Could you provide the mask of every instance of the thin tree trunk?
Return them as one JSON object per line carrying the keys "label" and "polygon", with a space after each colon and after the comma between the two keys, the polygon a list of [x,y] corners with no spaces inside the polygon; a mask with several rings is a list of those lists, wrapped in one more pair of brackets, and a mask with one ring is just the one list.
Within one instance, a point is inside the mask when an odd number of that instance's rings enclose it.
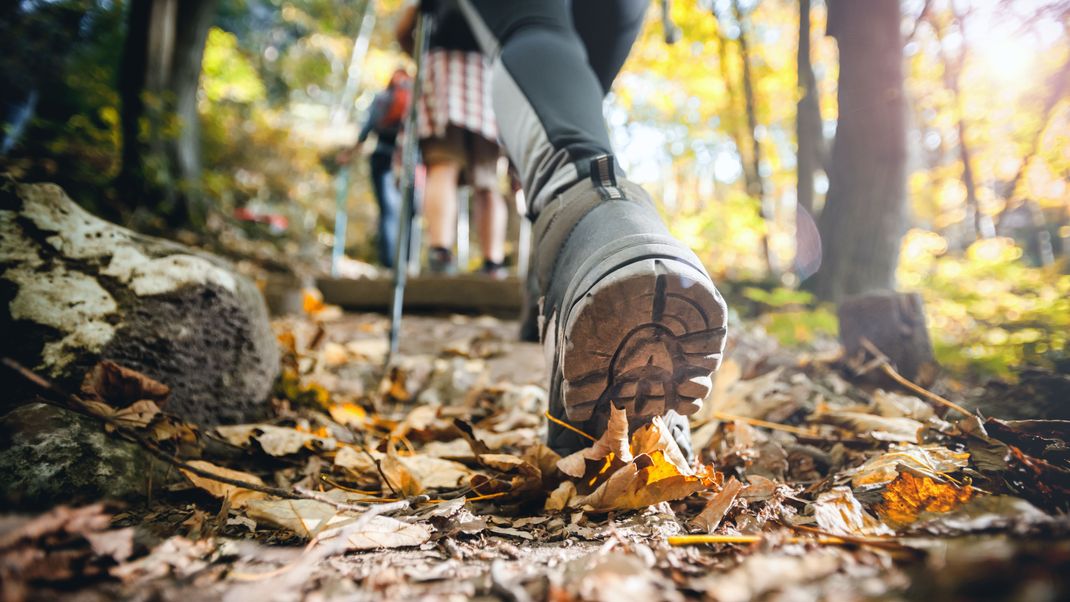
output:
{"label": "thin tree trunk", "polygon": [[769,273],[774,276],[779,276],[780,272],[779,264],[770,243],[770,235],[774,222],[774,217],[760,168],[762,155],[757,123],[755,94],[751,69],[747,25],[740,8],[738,0],[734,0],[732,7],[740,31],[738,41],[741,55],[742,75],[747,123],[751,145],[751,157],[753,178],[748,184],[748,193],[759,200],[760,213],[766,226],[762,239],[763,248]]}
{"label": "thin tree trunk", "polygon": [[735,86],[729,66],[728,48],[727,41],[719,34],[718,39],[718,57],[721,76],[725,86],[729,109],[725,121],[727,130],[735,145],[740,158],[740,162],[746,188],[750,190],[752,186],[752,182],[756,175],[751,173],[751,163],[747,158],[743,142],[743,136],[740,125],[736,120],[731,118],[731,113],[739,109],[738,93]]}
{"label": "thin tree trunk", "polygon": [[828,34],[836,38],[840,53],[840,70],[838,90],[839,110],[838,126],[832,152],[829,193],[819,223],[824,249],[824,261],[813,282],[813,287],[820,299],[838,301],[848,296],[884,289],[894,289],[901,236],[905,228],[906,206],[906,117],[904,95],[902,41],[900,33],[900,8],[898,0],[829,0]]}
{"label": "thin tree trunk", "polygon": [[811,11],[811,0],[800,0],[799,27],[799,37],[797,49],[797,82],[802,95],[797,104],[796,126],[797,130],[797,203],[804,209],[813,213],[815,192],[814,183],[814,175],[820,164],[823,144],[820,106],[815,76],[811,61],[810,19]]}
{"label": "thin tree trunk", "polygon": [[[208,33],[219,0],[131,0],[128,16],[128,29],[124,46],[120,77],[120,96],[122,104],[122,166],[117,184],[130,209],[143,207],[166,217],[173,225],[185,224],[199,217],[200,149],[200,132],[196,101],[204,49]],[[165,131],[172,116],[180,123],[178,136],[167,136]]]}

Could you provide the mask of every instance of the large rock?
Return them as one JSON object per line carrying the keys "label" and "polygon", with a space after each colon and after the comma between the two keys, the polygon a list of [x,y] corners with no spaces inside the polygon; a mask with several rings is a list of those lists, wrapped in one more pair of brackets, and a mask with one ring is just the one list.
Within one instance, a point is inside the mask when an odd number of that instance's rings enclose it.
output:
{"label": "large rock", "polygon": [[5,507],[31,511],[40,511],[60,503],[77,504],[109,499],[133,499],[143,497],[151,488],[156,489],[175,479],[178,473],[146,452],[137,444],[106,434],[99,421],[57,407],[36,403],[18,407],[0,418],[0,501]]}
{"label": "large rock", "polygon": [[[74,391],[87,371],[100,359],[109,359],[142,372],[171,387],[172,395],[164,410],[193,422],[212,424],[255,420],[267,414],[266,399],[278,370],[278,350],[262,297],[253,282],[231,270],[225,260],[167,241],[143,236],[96,218],[75,204],[57,185],[22,184],[0,179],[0,328],[3,352]],[[0,370],[0,384],[7,394],[0,398],[0,408],[10,408],[30,398],[29,386],[6,370]]]}

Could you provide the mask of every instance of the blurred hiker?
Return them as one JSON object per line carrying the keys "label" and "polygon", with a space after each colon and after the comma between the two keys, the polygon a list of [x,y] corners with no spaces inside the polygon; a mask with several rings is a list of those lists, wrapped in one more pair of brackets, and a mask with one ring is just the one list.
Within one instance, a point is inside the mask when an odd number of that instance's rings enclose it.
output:
{"label": "blurred hiker", "polygon": [[[443,5],[429,40],[429,49],[423,69],[422,93],[418,103],[418,134],[423,161],[427,168],[423,208],[429,247],[429,267],[432,272],[447,273],[455,270],[453,251],[455,241],[458,206],[458,186],[463,183],[471,185],[475,222],[483,259],[481,272],[497,277],[504,276],[503,260],[508,208],[500,189],[498,131],[491,103],[489,63],[482,54],[472,32],[456,7]],[[397,30],[398,39],[407,52],[412,52],[411,43],[417,9],[415,5],[409,7],[400,19]]]}
{"label": "blurred hiker", "polygon": [[533,270],[541,298],[540,333],[550,363],[548,444],[563,455],[591,444],[580,432],[596,437],[604,433],[612,404],[626,410],[631,429],[662,415],[683,452],[691,456],[690,433],[686,416],[698,410],[711,387],[712,372],[719,366],[725,340],[726,308],[698,257],[685,245],[672,237],[646,192],[626,178],[614,158],[602,109],[603,99],[630,51],[647,11],[648,0],[513,0],[456,0],[423,7],[441,20],[443,11],[460,9],[488,59],[493,103],[503,143],[520,172],[534,232]]}
{"label": "blurred hiker", "polygon": [[359,150],[372,132],[376,134],[376,146],[369,157],[370,169],[374,192],[379,209],[378,234],[377,246],[380,264],[388,268],[393,267],[398,225],[400,196],[392,170],[392,161],[400,128],[411,100],[412,79],[404,69],[397,69],[393,74],[387,88],[375,96],[367,118],[360,131],[356,145],[340,154],[339,161],[348,162]]}

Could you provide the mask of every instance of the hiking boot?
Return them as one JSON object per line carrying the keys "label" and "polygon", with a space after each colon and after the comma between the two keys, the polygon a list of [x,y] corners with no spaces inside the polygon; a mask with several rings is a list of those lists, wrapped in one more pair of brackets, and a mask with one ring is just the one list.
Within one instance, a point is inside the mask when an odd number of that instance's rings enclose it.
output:
{"label": "hiking boot", "polygon": [[[726,333],[726,305],[693,251],[672,237],[648,195],[634,183],[614,178],[611,157],[592,160],[593,179],[580,181],[550,201],[535,222],[535,267],[542,296],[540,332],[550,369],[549,414],[596,438],[605,431],[611,403],[627,411],[631,431],[661,414],[687,458],[692,457],[687,416],[697,411],[711,388],[711,376],[720,364]],[[563,456],[590,445],[589,440],[551,421],[547,444]]]}

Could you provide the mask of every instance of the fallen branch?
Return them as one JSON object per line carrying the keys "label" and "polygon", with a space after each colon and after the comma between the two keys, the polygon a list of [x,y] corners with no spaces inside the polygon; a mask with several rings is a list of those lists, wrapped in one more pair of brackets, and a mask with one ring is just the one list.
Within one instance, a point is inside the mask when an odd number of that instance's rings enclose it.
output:
{"label": "fallen branch", "polygon": [[972,412],[957,404],[916,384],[899,374],[892,366],[886,355],[881,352],[868,338],[862,337],[859,343],[874,356],[876,365],[887,376],[900,385],[934,403],[956,411],[965,416],[973,416]]}

